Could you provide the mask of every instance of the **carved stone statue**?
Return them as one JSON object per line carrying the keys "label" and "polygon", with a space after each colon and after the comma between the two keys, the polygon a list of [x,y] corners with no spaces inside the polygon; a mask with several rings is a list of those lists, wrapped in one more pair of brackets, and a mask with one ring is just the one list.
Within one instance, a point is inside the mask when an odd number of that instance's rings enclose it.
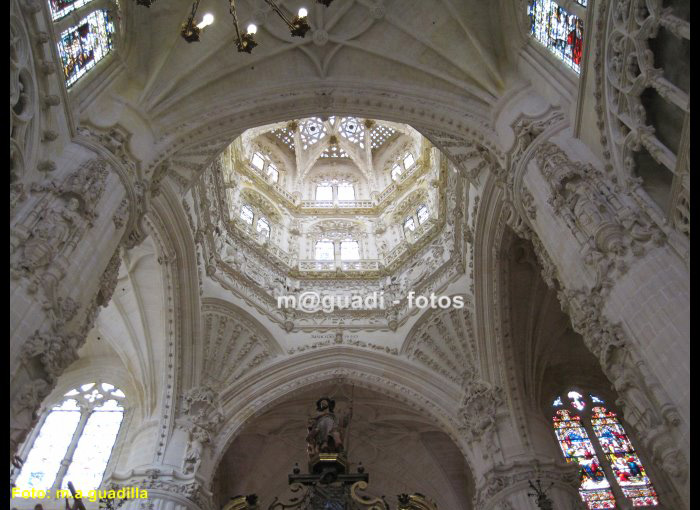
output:
{"label": "carved stone statue", "polygon": [[64,204],[57,205],[48,210],[44,219],[38,222],[24,245],[23,255],[20,265],[22,269],[31,272],[39,268],[49,265],[56,256],[60,254],[71,237],[82,225],[83,220],[79,212],[80,204],[77,198],[72,197]]}
{"label": "carved stone statue", "polygon": [[342,453],[345,449],[344,441],[346,432],[351,416],[351,410],[340,417],[334,413],[335,401],[328,397],[321,397],[316,403],[317,416],[309,419],[307,438],[307,451],[310,458],[320,453]]}

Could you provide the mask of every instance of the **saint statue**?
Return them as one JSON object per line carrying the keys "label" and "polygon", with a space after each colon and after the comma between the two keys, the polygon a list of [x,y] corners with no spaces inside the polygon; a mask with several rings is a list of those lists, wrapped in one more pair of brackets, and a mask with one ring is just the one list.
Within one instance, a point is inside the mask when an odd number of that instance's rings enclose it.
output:
{"label": "saint statue", "polygon": [[320,453],[343,453],[345,450],[344,440],[351,416],[351,409],[346,413],[339,417],[334,413],[335,401],[328,397],[321,397],[316,403],[316,416],[309,419],[307,438],[307,451],[310,458]]}

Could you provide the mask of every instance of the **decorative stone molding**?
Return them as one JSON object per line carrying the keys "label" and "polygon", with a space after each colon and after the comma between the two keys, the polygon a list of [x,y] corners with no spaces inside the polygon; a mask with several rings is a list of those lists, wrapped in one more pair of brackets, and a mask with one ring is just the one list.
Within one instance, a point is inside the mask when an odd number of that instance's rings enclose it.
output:
{"label": "decorative stone molding", "polygon": [[495,437],[496,417],[505,403],[504,396],[502,389],[488,382],[478,379],[474,373],[471,380],[465,386],[466,392],[459,413],[463,424],[460,430],[469,442],[480,441],[482,446],[482,451],[489,452],[490,456],[500,451],[500,447],[497,443]]}
{"label": "decorative stone molding", "polygon": [[616,278],[625,273],[635,258],[643,256],[650,247],[663,245],[667,237],[649,216],[639,209],[630,192],[612,182],[609,177],[592,165],[571,161],[564,151],[550,141],[536,146],[535,157],[542,174],[549,186],[551,195],[548,201],[554,211],[565,223],[582,248],[585,263],[593,269],[596,275],[594,289],[603,293],[611,288]]}
{"label": "decorative stone molding", "polygon": [[204,452],[223,420],[223,416],[218,401],[218,395],[212,388],[205,386],[197,386],[187,391],[182,398],[181,418],[178,425],[188,433],[188,441],[183,460],[182,471],[184,475],[192,475],[196,474],[201,463]]}
{"label": "decorative stone molding", "polygon": [[461,386],[470,380],[475,370],[477,356],[475,343],[472,313],[473,305],[468,297],[464,296],[465,305],[463,309],[436,310],[426,313],[408,334],[402,348],[402,353],[407,355],[409,359],[416,361],[456,384]]}
{"label": "decorative stone molding", "polygon": [[690,112],[690,96],[666,77],[665,67],[672,66],[672,62],[655,61],[656,57],[648,42],[657,38],[660,29],[666,30],[671,36],[681,40],[690,40],[690,23],[677,17],[671,7],[664,7],[660,0],[653,0],[642,5],[622,0],[604,0],[599,2],[596,20],[594,60],[595,78],[595,108],[601,143],[608,173],[614,170],[621,183],[639,174],[634,155],[643,148],[654,160],[675,175],[669,208],[665,212],[678,232],[687,235],[684,225],[689,224],[689,220],[678,223],[674,217],[674,206],[683,187],[677,183],[682,180],[683,160],[690,146],[683,139],[677,148],[667,147],[661,142],[649,120],[643,98],[645,92],[651,88],[667,103],[680,110],[688,123]]}
{"label": "decorative stone molding", "polygon": [[489,471],[486,474],[478,485],[474,501],[474,508],[485,509],[497,509],[511,504],[505,499],[514,493],[527,493],[529,489],[528,481],[539,479],[546,485],[551,484],[574,497],[569,499],[568,503],[573,502],[576,509],[583,508],[576,493],[578,489],[579,481],[578,475],[579,469],[576,464],[561,464],[540,459],[533,459],[529,462],[518,461],[506,464],[497,465]]}
{"label": "decorative stone molding", "polygon": [[113,473],[110,478],[112,484],[123,487],[137,487],[148,492],[148,499],[144,501],[135,499],[127,502],[124,508],[128,510],[214,510],[212,495],[201,483],[172,469],[168,470],[164,465],[145,469],[133,470],[127,473]]}
{"label": "decorative stone molding", "polygon": [[31,192],[40,196],[36,206],[21,222],[15,225],[11,233],[10,247],[11,257],[11,277],[16,278],[26,278],[29,283],[28,290],[33,293],[41,287],[45,292],[50,293],[63,278],[70,262],[70,256],[87,230],[91,228],[98,214],[98,205],[104,192],[106,179],[108,174],[107,162],[102,159],[93,159],[83,163],[80,167],[61,182],[53,181],[32,185]]}

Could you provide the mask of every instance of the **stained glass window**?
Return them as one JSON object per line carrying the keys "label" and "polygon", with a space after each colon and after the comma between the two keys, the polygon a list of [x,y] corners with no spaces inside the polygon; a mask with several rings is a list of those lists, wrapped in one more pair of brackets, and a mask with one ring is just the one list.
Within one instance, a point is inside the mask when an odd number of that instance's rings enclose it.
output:
{"label": "stained glass window", "polygon": [[428,205],[421,205],[417,210],[417,215],[418,223],[421,224],[425,222],[428,219],[429,215],[429,210],[427,206]]}
{"label": "stained glass window", "polygon": [[61,34],[57,45],[60,58],[63,66],[66,85],[71,86],[98,62],[104,58],[113,48],[114,24],[107,10],[101,9],[92,12],[82,19],[79,24],[68,29]]}
{"label": "stained glass window", "polygon": [[[580,494],[589,509],[615,508],[615,499],[610,480],[605,476],[600,460],[608,464],[622,493],[635,507],[659,505],[658,496],[641,462],[615,413],[598,406],[591,408],[590,404],[599,404],[604,403],[601,398],[589,394],[587,398],[577,391],[571,391],[566,394],[566,399],[561,396],[554,400],[553,407],[557,408],[553,421],[556,436],[567,462],[575,462],[581,467],[580,476],[581,481]],[[590,440],[591,436],[596,438],[596,444]]]}
{"label": "stained glass window", "polygon": [[[122,403],[126,395],[113,385],[106,383],[88,383],[74,389],[65,394],[63,402],[51,409],[33,443],[15,483],[16,487],[49,490],[53,485],[66,487],[68,481],[74,482],[75,487],[83,491],[97,489],[100,484],[118,434],[124,412]],[[61,475],[61,465],[67,465],[66,475]]]}
{"label": "stained glass window", "polygon": [[315,259],[321,261],[330,261],[335,259],[334,251],[334,243],[329,240],[320,240],[315,245]]}
{"label": "stained glass window", "polygon": [[361,122],[357,119],[353,117],[345,117],[340,120],[339,134],[347,139],[363,148],[365,147],[364,138],[365,129]]}
{"label": "stained glass window", "polygon": [[249,206],[245,205],[241,207],[241,212],[240,216],[243,221],[248,224],[252,225],[254,216],[254,214],[252,210]]}
{"label": "stained glass window", "polygon": [[553,420],[556,435],[565,458],[567,462],[573,462],[581,466],[580,477],[581,482],[579,493],[589,509],[615,508],[615,500],[608,481],[603,471],[587,433],[581,424],[580,417],[565,410],[558,410]]}
{"label": "stained glass window", "polygon": [[71,12],[91,2],[93,0],[49,0],[49,4],[51,12],[52,18],[54,21],[64,17]]}
{"label": "stained glass window", "polygon": [[607,410],[603,407],[593,407],[592,412],[591,423],[596,437],[600,443],[602,449],[610,464],[616,479],[622,490],[624,495],[631,500],[634,506],[655,506],[659,504],[657,495],[635,450],[624,429],[617,418],[615,413]]}
{"label": "stained glass window", "polygon": [[583,21],[575,15],[568,12],[552,0],[530,0],[528,10],[531,26],[531,33],[535,39],[541,43],[576,72],[579,73],[582,56],[583,34]]}
{"label": "stained glass window", "polygon": [[360,260],[359,247],[359,243],[356,241],[342,241],[340,246],[341,254],[341,260]]}

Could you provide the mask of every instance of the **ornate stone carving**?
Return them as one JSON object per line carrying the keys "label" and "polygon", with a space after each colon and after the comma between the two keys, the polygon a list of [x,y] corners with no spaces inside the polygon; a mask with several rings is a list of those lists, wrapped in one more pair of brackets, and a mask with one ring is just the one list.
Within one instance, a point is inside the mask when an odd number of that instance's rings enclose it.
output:
{"label": "ornate stone carving", "polygon": [[543,175],[549,185],[551,193],[549,202],[555,213],[562,218],[583,249],[584,260],[596,273],[596,288],[603,291],[611,286],[614,276],[625,273],[633,258],[643,255],[649,246],[662,244],[667,237],[650,217],[640,210],[628,191],[624,190],[592,165],[571,161],[562,149],[550,142],[539,144],[535,151],[535,157]]}
{"label": "ornate stone carving", "polygon": [[98,306],[106,307],[109,303],[116,287],[118,280],[119,271],[121,263],[121,259],[119,251],[117,250],[110,260],[100,280],[100,284],[96,298],[96,302]]}
{"label": "ornate stone carving", "polygon": [[495,430],[497,413],[504,403],[503,393],[501,388],[482,380],[478,380],[475,373],[465,388],[465,395],[459,413],[463,426],[459,429],[466,437],[469,442],[478,441],[482,443],[483,450],[488,452],[492,455],[501,449],[495,441]]}
{"label": "ornate stone carving", "polygon": [[218,395],[212,388],[205,386],[197,386],[187,391],[182,397],[182,415],[178,425],[188,433],[188,441],[183,460],[182,472],[187,475],[195,474],[200,465],[207,446],[211,441],[212,435],[216,433],[223,420],[223,415],[218,402]]}
{"label": "ornate stone carving", "polygon": [[63,278],[70,255],[87,229],[91,227],[97,215],[96,210],[103,193],[108,172],[105,160],[94,159],[88,161],[61,183],[53,181],[32,186],[32,193],[43,193],[37,209],[27,216],[27,219],[13,230],[11,240],[11,274],[15,277],[27,277],[30,282],[30,291],[36,291],[41,283],[47,288],[51,288]]}

